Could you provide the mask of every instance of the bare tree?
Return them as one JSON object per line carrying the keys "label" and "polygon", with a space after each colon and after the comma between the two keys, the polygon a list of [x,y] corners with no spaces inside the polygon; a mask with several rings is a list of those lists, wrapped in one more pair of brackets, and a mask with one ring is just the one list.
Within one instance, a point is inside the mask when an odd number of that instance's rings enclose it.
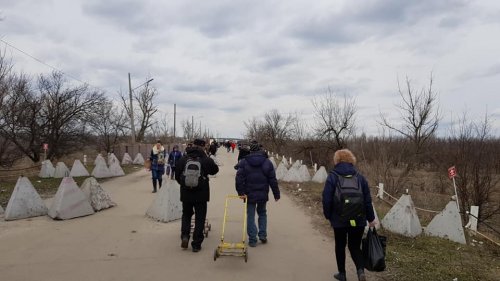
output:
{"label": "bare tree", "polygon": [[264,115],[264,133],[265,131],[264,139],[270,142],[271,147],[273,151],[282,152],[285,142],[290,139],[293,133],[293,127],[294,117],[292,114],[284,115],[277,110],[278,109],[274,109]]}
{"label": "bare tree", "polygon": [[188,118],[182,120],[180,125],[183,130],[183,134],[184,138],[188,140],[192,140],[194,137],[194,130],[192,122]]}
{"label": "bare tree", "polygon": [[316,123],[314,127],[317,137],[333,144],[332,150],[336,150],[345,147],[347,138],[353,134],[355,126],[355,116],[357,108],[356,105],[355,100],[344,95],[342,99],[328,87],[322,97],[313,99],[312,102],[314,108]]}
{"label": "bare tree", "polygon": [[[145,136],[146,131],[152,127],[154,122],[154,116],[158,111],[157,107],[154,100],[158,96],[158,92],[156,88],[149,86],[149,83],[146,83],[144,87],[139,91],[137,93],[133,93],[133,99],[138,106],[133,108],[134,110],[134,124],[139,124],[138,129],[136,132],[135,140],[139,142],[143,141]],[[129,98],[125,96],[121,91],[120,93],[120,97],[127,116],[131,117],[131,110],[130,105]]]}
{"label": "bare tree", "polygon": [[398,91],[403,101],[397,106],[402,124],[398,125],[389,121],[381,111],[380,116],[382,125],[410,140],[413,144],[413,154],[418,158],[425,148],[431,137],[433,137],[438,127],[440,118],[439,109],[437,103],[437,94],[433,89],[433,79],[431,75],[428,87],[424,88],[420,91],[416,91],[413,87],[410,79],[406,76],[406,89],[402,89],[398,80]]}
{"label": "bare tree", "polygon": [[128,119],[124,110],[113,105],[113,104],[110,100],[99,105],[93,110],[94,114],[87,119],[90,126],[90,131],[96,135],[100,148],[107,152],[112,152],[114,147],[118,142],[119,138],[125,134],[125,130],[127,126]]}
{"label": "bare tree", "polygon": [[266,133],[265,130],[265,126],[263,122],[259,120],[255,117],[253,117],[253,118],[249,120],[244,122],[245,127],[247,128],[246,137],[249,139],[253,139],[262,141],[266,138],[264,137]]}

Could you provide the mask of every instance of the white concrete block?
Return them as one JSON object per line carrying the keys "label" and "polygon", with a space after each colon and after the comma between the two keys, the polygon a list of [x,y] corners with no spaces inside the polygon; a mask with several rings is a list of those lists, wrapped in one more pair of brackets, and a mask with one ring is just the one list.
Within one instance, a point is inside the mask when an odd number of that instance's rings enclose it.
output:
{"label": "white concrete block", "polygon": [[299,160],[296,160],[292,165],[293,168],[299,169],[301,166],[301,164]]}
{"label": "white concrete block", "polygon": [[133,159],[131,157],[128,153],[124,153],[121,164],[124,165],[129,165],[133,163]]}
{"label": "white concrete block", "polygon": [[24,177],[19,177],[15,187],[10,198],[7,206],[5,210],[5,214],[4,216],[5,220],[14,220],[33,217],[39,216],[43,216],[47,214],[47,208],[44,202],[31,183],[28,178]]}
{"label": "white concrete block", "polygon": [[180,200],[180,187],[177,182],[172,180],[168,180],[166,185],[162,187],[149,208],[146,213],[146,215],[158,221],[164,222],[168,222],[180,219],[182,216],[182,203]]}
{"label": "white concrete block", "polygon": [[422,229],[415,207],[410,195],[402,195],[396,203],[390,210],[383,219],[381,223],[384,228],[392,232],[397,233],[409,237],[416,237],[422,233]]}
{"label": "white concrete block", "polygon": [[100,185],[95,178],[89,176],[82,184],[81,190],[86,196],[94,211],[99,211],[105,209],[110,208],[117,205]]}
{"label": "white concrete block", "polygon": [[283,163],[284,164],[287,169],[289,165],[287,160],[285,156],[283,156],[282,159],[281,163]]}
{"label": "white concrete block", "polygon": [[70,177],[79,177],[88,176],[90,175],[88,171],[79,159],[76,159],[73,164],[71,171],[69,174]]}
{"label": "white concrete block", "polygon": [[49,160],[45,160],[42,162],[42,166],[39,175],[39,177],[44,178],[49,178],[54,177],[55,169],[51,161]]}
{"label": "white concrete block", "polygon": [[112,176],[111,172],[104,161],[99,161],[95,167],[94,168],[91,174],[93,177],[100,178],[105,178],[110,177]]}
{"label": "white concrete block", "polygon": [[125,174],[125,173],[121,167],[120,164],[120,162],[116,161],[112,161],[112,162],[109,168],[111,175],[111,176],[115,177],[120,176],[124,176]]}
{"label": "white concrete block", "polygon": [[303,180],[300,172],[299,169],[291,167],[283,178],[282,180],[286,182],[303,182]]}
{"label": "white concrete block", "polygon": [[278,166],[276,170],[276,177],[278,180],[282,180],[285,176],[287,174],[288,170],[283,162],[281,162]]}
{"label": "white concrete block", "polygon": [[73,178],[69,177],[64,177],[61,182],[48,213],[49,216],[54,219],[59,219],[63,220],[90,215],[94,213],[94,211],[87,197],[80,189],[77,185]]}
{"label": "white concrete block", "polygon": [[328,176],[328,172],[327,174],[326,169],[324,166],[321,166],[317,171],[314,176],[313,175],[312,181],[319,183],[325,183]]}
{"label": "white concrete block", "polygon": [[114,153],[112,153],[108,155],[108,166],[112,166],[110,165],[114,162],[118,162],[119,164],[119,161],[117,157],[116,157]]}
{"label": "white concrete block", "polygon": [[96,157],[95,162],[94,160],[94,165],[96,165],[100,162],[106,163],[105,159],[104,158],[101,154],[98,154]]}
{"label": "white concrete block", "polygon": [[435,236],[451,240],[452,241],[463,244],[466,244],[465,236],[459,211],[457,205],[455,201],[450,201],[442,212],[436,215],[425,229],[425,233],[428,235]]}
{"label": "white concrete block", "polygon": [[54,178],[59,178],[68,177],[70,173],[70,171],[67,166],[66,166],[64,162],[58,162],[56,165],[54,174]]}
{"label": "white concrete block", "polygon": [[311,181],[311,176],[308,169],[306,165],[301,165],[299,169],[300,176],[303,182],[310,181]]}
{"label": "white concrete block", "polygon": [[276,162],[274,158],[275,157],[270,157],[269,159],[271,162],[275,170],[276,170],[277,166]]}
{"label": "white concrete block", "polygon": [[137,153],[137,154],[133,161],[133,164],[140,165],[144,165],[145,160],[144,159],[144,158],[141,153]]}

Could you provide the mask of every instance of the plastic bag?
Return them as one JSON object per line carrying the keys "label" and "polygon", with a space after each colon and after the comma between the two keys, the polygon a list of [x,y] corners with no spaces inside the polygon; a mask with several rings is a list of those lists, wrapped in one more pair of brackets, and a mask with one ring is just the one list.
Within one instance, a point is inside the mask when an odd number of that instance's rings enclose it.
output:
{"label": "plastic bag", "polygon": [[364,265],[367,270],[372,271],[384,271],[386,266],[385,261],[385,255],[386,237],[378,235],[375,228],[370,228],[366,236],[362,241],[362,250],[364,261]]}
{"label": "plastic bag", "polygon": [[166,165],[165,173],[166,175],[170,175],[171,171],[171,166],[170,165]]}

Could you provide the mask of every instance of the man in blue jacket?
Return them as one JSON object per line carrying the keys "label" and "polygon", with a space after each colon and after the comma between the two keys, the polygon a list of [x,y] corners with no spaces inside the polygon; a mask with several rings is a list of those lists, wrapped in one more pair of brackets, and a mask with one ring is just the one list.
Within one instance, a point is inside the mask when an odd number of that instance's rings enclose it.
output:
{"label": "man in blue jacket", "polygon": [[[366,179],[355,169],[356,159],[352,152],[346,148],[335,152],[333,161],[335,165],[333,171],[329,173],[328,177],[325,183],[322,197],[323,207],[323,211],[325,218],[329,220],[334,230],[335,242],[335,249],[338,271],[334,276],[336,280],[346,281],[345,258],[346,260],[345,249],[347,244],[352,258],[355,264],[359,281],[365,281],[364,267],[362,258],[361,247],[361,242],[365,226],[369,222],[370,228],[375,225],[375,217],[369,188]],[[346,191],[341,191],[341,182],[354,178],[357,180],[351,181],[356,183],[349,193],[358,196],[361,212],[354,217],[346,216],[344,210],[350,209],[342,201],[349,203],[343,196],[348,196]],[[354,200],[349,201],[354,202]]]}
{"label": "man in blue jacket", "polygon": [[[249,246],[254,248],[257,244],[257,236],[262,243],[267,243],[267,215],[266,204],[269,199],[269,191],[271,187],[275,201],[280,200],[280,192],[274,168],[271,162],[266,156],[265,152],[260,149],[260,145],[255,141],[250,142],[250,153],[239,162],[236,177],[236,189],[239,196],[246,196],[247,200],[247,230]],[[258,215],[258,230],[255,222],[255,214],[256,210]]]}

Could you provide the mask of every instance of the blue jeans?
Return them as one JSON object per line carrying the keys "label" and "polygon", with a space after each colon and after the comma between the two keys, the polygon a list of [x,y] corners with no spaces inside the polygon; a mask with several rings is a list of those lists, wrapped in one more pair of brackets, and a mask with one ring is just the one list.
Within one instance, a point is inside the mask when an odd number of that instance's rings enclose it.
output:
{"label": "blue jeans", "polygon": [[[267,238],[267,217],[266,202],[262,203],[247,203],[247,229],[248,239],[249,243],[257,243],[257,236],[262,239]],[[255,214],[256,210],[258,215],[258,231],[255,222]]]}

